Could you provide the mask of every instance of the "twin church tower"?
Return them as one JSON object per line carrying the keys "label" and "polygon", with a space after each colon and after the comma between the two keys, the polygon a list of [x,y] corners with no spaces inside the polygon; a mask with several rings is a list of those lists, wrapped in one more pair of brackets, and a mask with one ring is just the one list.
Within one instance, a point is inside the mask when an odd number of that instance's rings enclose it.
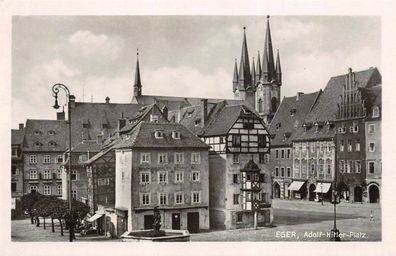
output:
{"label": "twin church tower", "polygon": [[256,109],[257,112],[269,123],[280,104],[281,96],[282,75],[279,54],[278,50],[275,64],[269,21],[269,16],[267,16],[267,24],[262,63],[260,60],[260,53],[258,53],[257,64],[255,64],[254,58],[250,69],[248,50],[245,27],[243,36],[242,49],[240,63],[238,68],[236,59],[235,62],[233,80],[233,88],[234,98],[238,100],[243,100],[247,102]]}
{"label": "twin church tower", "polygon": [[[270,122],[280,103],[282,78],[281,68],[279,56],[279,50],[277,53],[276,62],[275,64],[269,21],[269,16],[267,16],[267,24],[262,63],[260,60],[260,53],[258,53],[257,64],[255,64],[254,57],[251,66],[249,57],[246,36],[246,29],[244,28],[241,57],[239,67],[236,59],[235,62],[233,80],[233,91],[235,100],[242,100],[255,108],[267,123]],[[148,98],[142,95],[142,86],[140,76],[139,59],[137,59],[135,77],[133,103],[148,103]],[[165,96],[155,96],[155,100],[159,100]],[[175,100],[175,96],[171,99]],[[188,98],[180,98],[184,100]]]}

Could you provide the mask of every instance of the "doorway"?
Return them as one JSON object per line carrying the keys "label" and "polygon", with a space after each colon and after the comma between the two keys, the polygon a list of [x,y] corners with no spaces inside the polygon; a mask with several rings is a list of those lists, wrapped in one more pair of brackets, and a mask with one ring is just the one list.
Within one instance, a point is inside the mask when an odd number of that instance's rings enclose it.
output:
{"label": "doorway", "polygon": [[314,192],[316,188],[317,187],[313,184],[312,183],[309,187],[309,201],[314,201],[315,199],[315,192]]}
{"label": "doorway", "polygon": [[378,203],[380,202],[380,198],[379,189],[377,185],[373,184],[369,187],[369,202],[372,203]]}
{"label": "doorway", "polygon": [[363,195],[362,187],[358,186],[356,186],[354,190],[354,201],[357,202],[362,202],[362,193]]}
{"label": "doorway", "polygon": [[173,214],[172,215],[172,229],[175,230],[180,230],[180,215],[179,213],[175,213]]}
{"label": "doorway", "polygon": [[187,214],[187,228],[190,233],[198,233],[199,231],[199,212],[190,212],[188,213]]}
{"label": "doorway", "polygon": [[280,198],[280,186],[276,181],[273,186],[273,197],[276,198]]}
{"label": "doorway", "polygon": [[144,229],[151,229],[153,228],[153,224],[154,216],[152,215],[144,215]]}

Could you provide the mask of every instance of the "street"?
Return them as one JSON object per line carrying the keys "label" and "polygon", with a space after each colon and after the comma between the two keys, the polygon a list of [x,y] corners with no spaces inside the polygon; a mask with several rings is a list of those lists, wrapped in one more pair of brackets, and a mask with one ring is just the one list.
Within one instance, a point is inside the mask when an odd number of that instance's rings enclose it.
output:
{"label": "street", "polygon": [[[261,227],[257,229],[244,229],[213,231],[195,234],[191,234],[191,241],[330,241],[329,233],[333,226],[333,205],[327,202],[323,205],[317,202],[278,200],[273,200],[274,214],[274,220],[273,227]],[[337,208],[337,227],[340,231],[341,241],[381,241],[381,211],[380,204],[359,204],[341,203]],[[59,227],[56,227],[56,232],[52,233],[49,221],[47,221],[47,229],[30,224],[30,219],[12,221],[12,241],[16,241],[20,242],[27,241],[31,242],[38,241],[68,241],[68,234],[67,229],[63,238],[60,234]],[[80,237],[77,233],[76,242],[83,241],[109,241],[116,242],[121,240],[115,239],[110,240],[105,237]],[[371,220],[371,212],[374,218]]]}

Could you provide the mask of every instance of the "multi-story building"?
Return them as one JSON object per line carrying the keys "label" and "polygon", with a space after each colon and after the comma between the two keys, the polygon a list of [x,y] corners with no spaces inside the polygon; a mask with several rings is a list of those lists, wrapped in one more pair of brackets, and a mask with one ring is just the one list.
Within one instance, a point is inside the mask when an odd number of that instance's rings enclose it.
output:
{"label": "multi-story building", "polygon": [[66,145],[68,137],[67,130],[67,123],[63,120],[36,120],[28,119],[26,122],[25,133],[23,146],[24,178],[25,193],[29,193],[35,191],[45,195],[51,195],[62,196],[62,182],[61,178],[62,174],[62,170],[63,154],[66,149]]}
{"label": "multi-story building", "polygon": [[[335,152],[335,159],[330,163],[334,163],[335,172],[335,176],[337,180],[337,189],[341,195],[342,200],[349,200],[352,202],[361,202],[364,196],[366,172],[365,163],[365,129],[364,124],[365,108],[361,92],[363,88],[369,88],[381,83],[381,76],[377,68],[370,68],[370,69],[357,72],[352,72],[351,68],[347,74],[333,77],[329,81],[325,89],[312,109],[305,119],[304,128],[297,136],[301,142],[303,136],[308,136],[306,141],[311,143],[315,142],[316,149],[319,142],[330,142],[326,145],[332,147],[330,140],[334,142]],[[316,169],[319,163],[315,164],[309,163],[310,159],[306,159],[307,162],[301,162],[301,166],[308,169],[308,167]],[[315,188],[308,184],[307,191],[317,191],[317,185]],[[308,152],[308,148],[300,148]],[[310,144],[310,150],[313,151]]]}
{"label": "multi-story building", "polygon": [[285,97],[282,101],[270,124],[269,131],[271,135],[271,152],[269,162],[270,169],[272,173],[273,198],[291,198],[293,191],[289,191],[289,187],[292,183],[293,179],[293,159],[296,152],[293,152],[292,141],[296,138],[296,134],[304,122],[305,117],[317,100],[321,92],[307,94],[299,93],[295,96],[291,97]]}
{"label": "multi-story building", "polygon": [[222,228],[226,229],[253,226],[254,222],[254,213],[257,212],[257,221],[259,225],[270,224],[272,220],[271,195],[271,177],[269,168],[265,162],[266,154],[269,154],[270,138],[262,119],[257,112],[245,105],[227,105],[226,101],[215,104],[208,104],[207,100],[202,100],[201,105],[186,108],[181,110],[181,123],[200,137],[211,147],[209,157],[210,208],[211,228]]}
{"label": "multi-story building", "polygon": [[151,229],[153,222],[153,209],[157,206],[162,216],[162,228],[169,229],[188,229],[191,233],[209,229],[209,191],[208,152],[209,146],[204,143],[197,137],[180,124],[169,123],[140,122],[128,133],[114,145],[116,161],[116,198],[115,209],[124,210],[124,215],[119,214],[114,222],[127,222],[128,230],[145,229]]}
{"label": "multi-story building", "polygon": [[22,150],[24,138],[24,124],[19,124],[19,129],[11,129],[11,143],[12,141],[11,150],[11,194],[12,198],[19,198],[24,195],[24,167],[23,154]]}
{"label": "multi-story building", "polygon": [[366,179],[367,191],[363,191],[363,194],[366,194],[366,202],[375,203],[380,202],[381,181],[382,171],[381,142],[381,116],[382,103],[381,96],[382,86],[378,85],[367,89],[365,96],[366,101],[365,103],[366,107],[365,130],[365,137],[366,169]]}

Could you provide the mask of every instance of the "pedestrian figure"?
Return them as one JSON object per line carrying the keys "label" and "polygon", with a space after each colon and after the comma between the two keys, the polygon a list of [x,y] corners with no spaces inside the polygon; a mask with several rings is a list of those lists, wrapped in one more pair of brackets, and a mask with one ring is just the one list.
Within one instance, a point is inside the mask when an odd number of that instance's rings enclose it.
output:
{"label": "pedestrian figure", "polygon": [[374,221],[373,212],[373,210],[371,210],[370,215],[370,221]]}

